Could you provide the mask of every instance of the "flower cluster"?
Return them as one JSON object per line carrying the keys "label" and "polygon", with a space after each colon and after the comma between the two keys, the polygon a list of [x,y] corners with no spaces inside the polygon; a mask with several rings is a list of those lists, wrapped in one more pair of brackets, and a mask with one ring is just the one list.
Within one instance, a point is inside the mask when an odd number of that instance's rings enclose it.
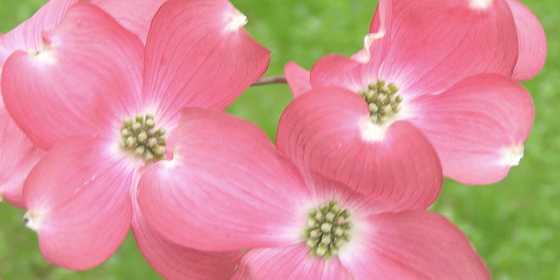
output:
{"label": "flower cluster", "polygon": [[0,198],[26,210],[25,224],[37,233],[42,254],[49,263],[75,270],[89,269],[105,261],[116,251],[130,228],[134,233],[139,249],[153,268],[167,279],[491,279],[489,271],[464,234],[443,216],[426,210],[439,196],[444,176],[466,184],[488,184],[499,181],[521,160],[535,114],[531,96],[518,82],[532,78],[542,69],[546,56],[546,41],[541,25],[529,9],[516,0],[380,0],[362,50],[350,57],[332,54],[319,59],[309,72],[292,61],[285,66],[285,76],[295,98],[281,115],[275,146],[257,126],[223,112],[242,92],[262,76],[269,65],[269,52],[242,29],[248,19],[226,0],[51,0],[27,21],[0,38],[2,147]]}

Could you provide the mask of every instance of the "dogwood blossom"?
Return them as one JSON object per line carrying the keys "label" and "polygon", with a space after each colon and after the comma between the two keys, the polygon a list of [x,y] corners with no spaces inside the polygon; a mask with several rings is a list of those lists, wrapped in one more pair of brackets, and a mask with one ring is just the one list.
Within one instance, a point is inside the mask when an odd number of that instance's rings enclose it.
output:
{"label": "dogwood blossom", "polygon": [[[331,178],[355,185],[358,191],[368,195],[370,187],[388,182],[398,189],[413,185],[420,188],[427,183],[426,178],[437,178],[433,165],[426,164],[439,158],[445,176],[467,184],[489,184],[500,180],[506,176],[511,166],[517,165],[523,155],[523,144],[529,133],[534,117],[534,107],[529,92],[509,78],[517,72],[533,73],[541,65],[518,64],[519,39],[513,14],[505,1],[487,1],[486,5],[471,6],[468,1],[424,1],[390,0],[381,1],[371,26],[376,31],[366,37],[363,50],[349,58],[337,55],[328,55],[320,59],[309,73],[293,63],[286,65],[286,75],[296,98],[288,107],[281,118],[277,135],[278,149],[295,161]],[[389,194],[399,199],[400,193]],[[437,158],[430,153],[433,149],[437,154]]]}
{"label": "dogwood blossom", "polygon": [[123,28],[112,18],[96,6],[82,2],[72,5],[58,26],[43,35],[43,49],[33,53],[16,51],[6,61],[2,75],[2,87],[6,107],[23,130],[37,146],[50,150],[29,174],[24,187],[27,226],[38,232],[41,251],[49,262],[72,269],[85,269],[95,266],[109,257],[123,240],[132,223],[134,198],[129,194],[134,191],[136,179],[145,167],[170,156],[173,146],[166,143],[167,138],[173,136],[183,108],[189,106],[223,110],[247,87],[264,73],[268,65],[269,52],[249,37],[242,27],[247,19],[227,1],[201,0],[185,1],[173,0],[163,4],[152,21],[145,47],[137,36]]}
{"label": "dogwood blossom", "polygon": [[414,197],[408,205],[394,203],[379,196],[366,197],[351,191],[352,187],[325,178],[305,169],[299,169],[279,155],[264,133],[252,124],[220,112],[194,108],[185,110],[182,123],[175,129],[182,131],[172,139],[176,148],[174,159],[169,162],[159,162],[147,168],[139,180],[138,201],[149,225],[171,242],[205,251],[248,250],[242,257],[233,279],[463,279],[491,279],[488,271],[468,240],[460,230],[440,215],[416,208],[418,204],[429,205],[439,193],[441,185],[430,185],[427,196],[410,188],[405,196]]}

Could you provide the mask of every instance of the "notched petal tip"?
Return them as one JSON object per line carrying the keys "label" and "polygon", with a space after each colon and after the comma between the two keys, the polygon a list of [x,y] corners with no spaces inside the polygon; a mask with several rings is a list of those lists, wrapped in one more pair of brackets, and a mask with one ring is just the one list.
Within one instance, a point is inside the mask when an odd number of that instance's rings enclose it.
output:
{"label": "notched petal tip", "polygon": [[42,224],[43,219],[43,215],[38,211],[37,211],[30,209],[25,214],[23,218],[23,220],[25,223],[26,227],[36,232],[38,232]]}
{"label": "notched petal tip", "polygon": [[503,157],[502,160],[505,165],[510,166],[515,166],[519,165],[520,162],[524,155],[524,147],[523,143],[518,145],[512,146],[504,149],[503,153]]}
{"label": "notched petal tip", "polygon": [[231,12],[226,13],[225,17],[226,21],[225,31],[228,32],[233,32],[238,30],[247,24],[248,21],[246,16],[238,10],[236,9],[235,9]]}
{"label": "notched petal tip", "polygon": [[474,10],[484,10],[491,6],[493,2],[493,0],[471,0],[469,4],[470,8]]}
{"label": "notched petal tip", "polygon": [[370,60],[371,56],[370,48],[374,41],[375,41],[384,37],[385,35],[385,31],[381,31],[376,33],[371,33],[369,34],[364,37],[363,46],[363,50],[354,55],[353,58],[359,62],[363,63],[367,63]]}

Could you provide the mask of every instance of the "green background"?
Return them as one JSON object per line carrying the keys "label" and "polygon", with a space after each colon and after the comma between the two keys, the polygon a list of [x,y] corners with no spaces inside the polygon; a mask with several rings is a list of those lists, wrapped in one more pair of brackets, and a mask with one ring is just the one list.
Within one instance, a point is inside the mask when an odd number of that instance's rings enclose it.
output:
{"label": "green background", "polygon": [[[465,232],[489,267],[494,279],[560,279],[560,189],[557,184],[560,180],[560,119],[558,115],[560,80],[560,30],[558,13],[560,4],[557,0],[524,0],[542,22],[548,37],[548,60],[542,72],[532,80],[523,84],[532,94],[536,109],[536,117],[533,129],[525,147],[525,156],[518,167],[513,168],[506,179],[494,185],[474,187],[461,185],[450,180],[445,181],[443,192],[432,209],[446,216]],[[266,0],[233,0],[234,5],[250,19],[246,28],[258,41],[272,51],[270,68],[266,75],[281,75],[284,64],[293,59],[308,70],[317,59],[326,54],[335,52],[350,55],[361,48],[363,37],[367,32],[376,5],[376,0],[347,0],[343,1],[299,0],[270,1]],[[38,250],[36,234],[25,228],[22,218],[24,211],[3,202],[0,206],[0,277],[5,280],[48,279],[161,279],[145,262],[137,249],[132,236],[128,236],[125,242],[113,257],[95,269],[77,272],[51,266],[43,260]],[[232,106],[228,111],[258,124],[273,138],[280,113],[291,99],[288,87],[284,84],[255,87],[247,90]],[[0,32],[5,33],[33,14],[45,1],[35,0],[0,0]]]}

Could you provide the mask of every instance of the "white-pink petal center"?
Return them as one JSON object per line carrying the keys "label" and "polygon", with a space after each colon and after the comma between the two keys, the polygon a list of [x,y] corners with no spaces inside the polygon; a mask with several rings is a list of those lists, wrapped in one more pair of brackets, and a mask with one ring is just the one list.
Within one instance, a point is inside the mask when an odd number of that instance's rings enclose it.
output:
{"label": "white-pink petal center", "polygon": [[479,10],[484,10],[486,9],[492,4],[493,0],[471,0],[470,2],[470,6],[472,9]]}
{"label": "white-pink petal center", "polygon": [[28,53],[38,61],[44,64],[53,64],[56,62],[56,58],[51,48],[47,46],[45,46],[45,48],[41,50],[33,51],[29,51]]}

